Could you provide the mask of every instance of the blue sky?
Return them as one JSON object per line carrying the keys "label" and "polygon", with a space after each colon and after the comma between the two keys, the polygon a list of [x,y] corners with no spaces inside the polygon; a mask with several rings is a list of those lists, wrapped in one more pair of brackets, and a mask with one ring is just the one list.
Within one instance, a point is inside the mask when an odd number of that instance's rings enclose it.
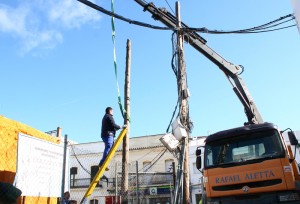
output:
{"label": "blue sky", "polygon": [[[101,120],[106,106],[112,106],[115,110],[115,120],[119,125],[123,122],[118,106],[116,84],[113,67],[113,47],[111,39],[111,29],[110,18],[74,0],[53,1],[39,0],[14,0],[8,1],[0,0],[0,85],[1,89],[0,114],[4,116],[24,123],[42,131],[48,131],[60,126],[70,139],[80,142],[100,141]],[[242,76],[257,105],[264,120],[276,124],[282,129],[289,127],[295,130],[300,130],[299,88],[300,84],[300,37],[296,26],[285,30],[260,34],[222,35],[200,34],[207,40],[207,44],[227,60],[235,64],[241,64],[246,68]],[[119,73],[119,82],[122,98],[123,94],[126,48],[126,41],[130,38],[132,46],[131,83],[131,137],[165,133],[177,101],[177,87],[175,77],[170,65],[172,52],[171,31],[160,31],[134,26],[116,19],[116,48]],[[187,44],[185,44],[185,49],[188,83],[191,94],[189,99],[191,120],[195,123],[192,136],[206,135],[221,130],[243,125],[246,120],[243,108],[223,73],[211,62]],[[182,20],[191,27],[206,27],[210,29],[235,30],[256,26],[293,12],[291,1],[277,1],[275,5],[273,0],[219,1],[215,0],[203,1],[181,1],[181,12]],[[136,3],[132,0],[123,1],[115,0],[115,12],[127,17],[152,24],[163,26],[160,22],[156,21]],[[165,0],[155,0],[154,3],[159,7],[170,9]],[[111,1],[96,0],[96,3],[109,10]],[[175,0],[167,0],[174,10]]]}

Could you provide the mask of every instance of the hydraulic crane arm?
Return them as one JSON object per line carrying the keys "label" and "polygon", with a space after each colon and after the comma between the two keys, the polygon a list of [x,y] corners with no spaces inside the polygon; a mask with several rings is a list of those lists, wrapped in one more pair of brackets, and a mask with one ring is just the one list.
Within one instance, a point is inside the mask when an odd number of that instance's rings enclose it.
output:
{"label": "hydraulic crane arm", "polygon": [[216,52],[206,45],[206,40],[196,33],[192,31],[188,31],[189,27],[185,24],[181,22],[181,28],[177,28],[177,18],[172,14],[165,9],[158,8],[152,3],[148,3],[143,0],[134,0],[144,8],[144,11],[147,11],[151,13],[153,18],[160,21],[168,27],[170,28],[174,28],[174,30],[185,31],[184,36],[185,41],[192,46],[206,57],[215,64],[222,70],[229,80],[233,87],[234,91],[243,105],[245,110],[246,115],[248,120],[248,124],[254,124],[263,123],[263,120],[249,92],[242,79],[239,75],[242,71],[243,67],[239,65],[235,65],[227,61],[223,58]]}

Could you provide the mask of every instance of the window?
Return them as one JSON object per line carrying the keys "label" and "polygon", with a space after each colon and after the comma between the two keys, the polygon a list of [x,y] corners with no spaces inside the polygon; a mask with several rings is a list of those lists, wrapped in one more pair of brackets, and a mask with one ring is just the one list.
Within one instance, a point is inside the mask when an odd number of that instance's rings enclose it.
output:
{"label": "window", "polygon": [[166,160],[165,161],[165,171],[168,172],[173,172],[173,165],[171,164],[175,161],[172,159],[168,159]]}
{"label": "window", "polygon": [[70,180],[70,185],[71,187],[75,187],[75,175],[77,175],[77,169],[79,168],[75,167],[71,167],[70,169],[70,173],[71,177]]}
{"label": "window", "polygon": [[90,204],[98,204],[100,202],[96,199],[92,199],[91,201],[90,199]]}
{"label": "window", "polygon": [[76,167],[71,167],[70,170],[70,174],[72,175],[76,175],[77,173],[78,168]]}
{"label": "window", "polygon": [[253,157],[257,157],[263,154],[265,151],[264,145],[261,142],[260,144],[250,145],[241,147],[233,148],[232,151],[232,156],[233,161],[238,161],[242,159],[245,159],[243,160]]}
{"label": "window", "polygon": [[195,199],[197,204],[199,203],[202,198],[202,194],[195,194]]}
{"label": "window", "polygon": [[99,169],[99,166],[97,165],[93,165],[95,166],[91,166],[91,176],[90,181],[91,183],[97,173]]}
{"label": "window", "polygon": [[222,140],[218,140],[207,143],[205,151],[205,158],[204,162],[206,167],[224,165],[242,165],[246,162],[251,160],[255,160],[258,162],[262,160],[272,159],[282,157],[284,154],[283,147],[278,132],[275,130],[266,130],[266,131],[250,133],[251,134],[242,135],[234,137],[229,137]]}

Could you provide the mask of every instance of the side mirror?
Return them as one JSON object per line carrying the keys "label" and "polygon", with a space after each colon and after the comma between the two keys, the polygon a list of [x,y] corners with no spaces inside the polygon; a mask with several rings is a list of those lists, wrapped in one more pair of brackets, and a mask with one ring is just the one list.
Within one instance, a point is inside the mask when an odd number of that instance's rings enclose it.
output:
{"label": "side mirror", "polygon": [[289,131],[288,134],[289,140],[291,145],[298,145],[298,141],[293,131]]}
{"label": "side mirror", "polygon": [[196,166],[198,170],[200,170],[202,166],[201,163],[202,165],[202,161],[201,156],[198,156],[196,159]]}
{"label": "side mirror", "polygon": [[196,152],[196,157],[201,156],[201,149],[197,149]]}
{"label": "side mirror", "polygon": [[196,151],[196,167],[199,171],[201,168],[202,164],[201,153],[201,149],[198,147]]}

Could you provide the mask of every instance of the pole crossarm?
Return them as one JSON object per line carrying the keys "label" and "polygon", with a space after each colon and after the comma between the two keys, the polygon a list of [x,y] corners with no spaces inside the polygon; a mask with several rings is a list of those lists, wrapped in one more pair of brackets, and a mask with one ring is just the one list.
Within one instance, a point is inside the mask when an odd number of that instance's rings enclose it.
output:
{"label": "pole crossarm", "polygon": [[103,175],[105,171],[105,170],[113,157],[117,149],[123,140],[123,139],[127,132],[127,128],[123,128],[114,144],[112,148],[108,154],[104,162],[100,168],[99,166],[99,169],[97,173],[90,184],[85,194],[80,203],[81,204],[86,204],[87,201],[90,196],[93,192],[100,179]]}

